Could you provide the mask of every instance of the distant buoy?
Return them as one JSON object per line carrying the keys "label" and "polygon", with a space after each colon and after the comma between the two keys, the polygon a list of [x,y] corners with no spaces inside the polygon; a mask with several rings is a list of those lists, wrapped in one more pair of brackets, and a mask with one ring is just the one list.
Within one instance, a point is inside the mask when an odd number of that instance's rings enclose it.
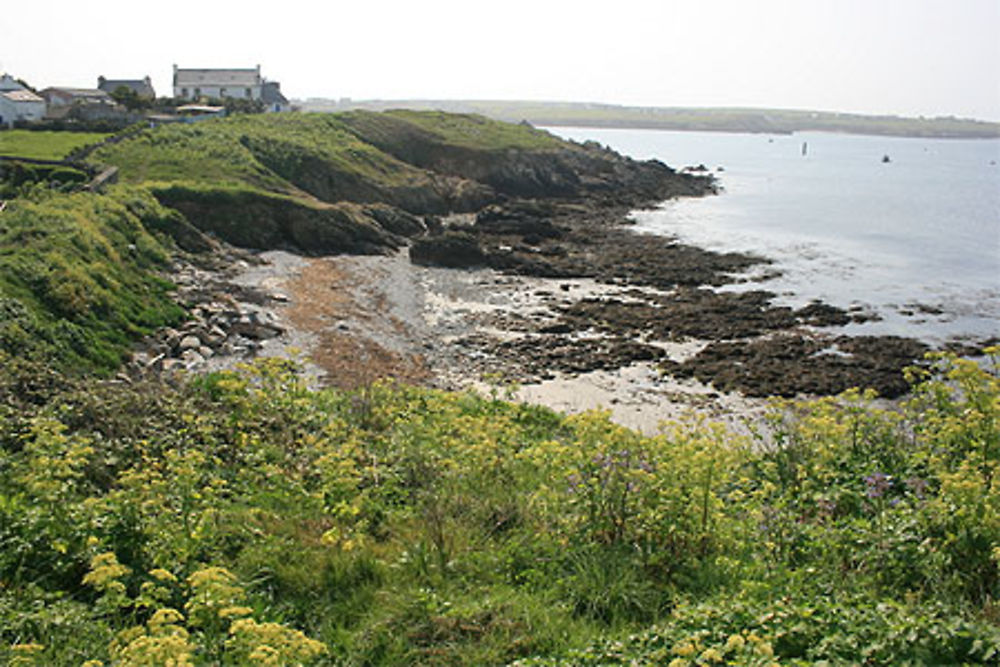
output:
{"label": "distant buoy", "polygon": [[802,156],[806,156],[807,154],[807,142],[803,142],[801,152]]}
{"label": "distant buoy", "polygon": [[884,155],[882,159],[882,163],[890,163],[891,161],[890,157],[888,155]]}

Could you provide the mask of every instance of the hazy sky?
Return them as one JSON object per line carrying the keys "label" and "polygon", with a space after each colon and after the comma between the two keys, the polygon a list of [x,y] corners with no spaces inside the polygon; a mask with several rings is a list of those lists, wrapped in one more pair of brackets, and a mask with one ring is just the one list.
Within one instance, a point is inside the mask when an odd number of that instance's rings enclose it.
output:
{"label": "hazy sky", "polygon": [[632,0],[576,1],[374,0],[172,1],[159,3],[112,0],[100,2],[19,0],[8,2],[0,16],[0,68],[40,88],[52,85],[94,87],[99,73],[111,78],[139,78],[149,73],[159,94],[171,95],[171,67],[252,67],[259,63],[266,77],[280,82],[287,97],[534,99],[663,106],[764,106],[910,115],[952,115],[1000,121],[1000,0]]}

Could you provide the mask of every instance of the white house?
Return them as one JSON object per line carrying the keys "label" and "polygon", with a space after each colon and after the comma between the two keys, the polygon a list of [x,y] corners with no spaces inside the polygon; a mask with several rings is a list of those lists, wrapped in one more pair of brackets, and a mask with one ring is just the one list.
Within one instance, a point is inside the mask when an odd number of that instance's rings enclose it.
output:
{"label": "white house", "polygon": [[3,74],[0,78],[0,126],[11,127],[17,121],[37,121],[42,120],[46,112],[46,104],[44,99],[27,89],[8,74]]}
{"label": "white house", "polygon": [[174,65],[173,90],[174,97],[178,99],[195,100],[202,98],[219,99],[232,98],[252,100],[260,100],[264,81],[260,73],[260,65],[253,69],[182,69]]}
{"label": "white house", "polygon": [[197,101],[204,98],[221,100],[228,99],[236,99],[260,101],[267,111],[288,111],[291,105],[281,92],[279,83],[267,80],[261,75],[260,64],[251,69],[182,69],[175,64],[173,70],[173,94],[176,99]]}

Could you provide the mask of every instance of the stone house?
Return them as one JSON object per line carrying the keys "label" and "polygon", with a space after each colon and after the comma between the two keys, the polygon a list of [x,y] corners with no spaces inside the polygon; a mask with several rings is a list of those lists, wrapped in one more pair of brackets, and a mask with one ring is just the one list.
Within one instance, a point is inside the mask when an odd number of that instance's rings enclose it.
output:
{"label": "stone house", "polygon": [[138,99],[153,100],[157,97],[149,75],[140,80],[128,80],[108,79],[103,76],[98,76],[98,89],[110,94],[119,88],[123,87],[134,92]]}

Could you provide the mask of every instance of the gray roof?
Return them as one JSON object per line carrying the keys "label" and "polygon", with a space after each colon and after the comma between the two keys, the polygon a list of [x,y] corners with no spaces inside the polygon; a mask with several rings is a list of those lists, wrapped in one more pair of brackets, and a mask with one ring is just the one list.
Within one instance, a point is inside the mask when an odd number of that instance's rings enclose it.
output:
{"label": "gray roof", "polygon": [[174,68],[174,87],[194,87],[208,85],[245,87],[258,86],[262,84],[259,68],[251,69],[186,69]]}
{"label": "gray roof", "polygon": [[47,93],[59,93],[69,95],[75,98],[86,98],[103,100],[110,99],[108,93],[99,89],[74,88],[68,87],[50,87],[41,91],[43,95]]}
{"label": "gray roof", "polygon": [[155,98],[155,92],[150,81],[149,77],[138,80],[119,80],[107,79],[102,76],[98,80],[98,88],[110,94],[119,88],[124,87],[133,91],[140,97]]}

